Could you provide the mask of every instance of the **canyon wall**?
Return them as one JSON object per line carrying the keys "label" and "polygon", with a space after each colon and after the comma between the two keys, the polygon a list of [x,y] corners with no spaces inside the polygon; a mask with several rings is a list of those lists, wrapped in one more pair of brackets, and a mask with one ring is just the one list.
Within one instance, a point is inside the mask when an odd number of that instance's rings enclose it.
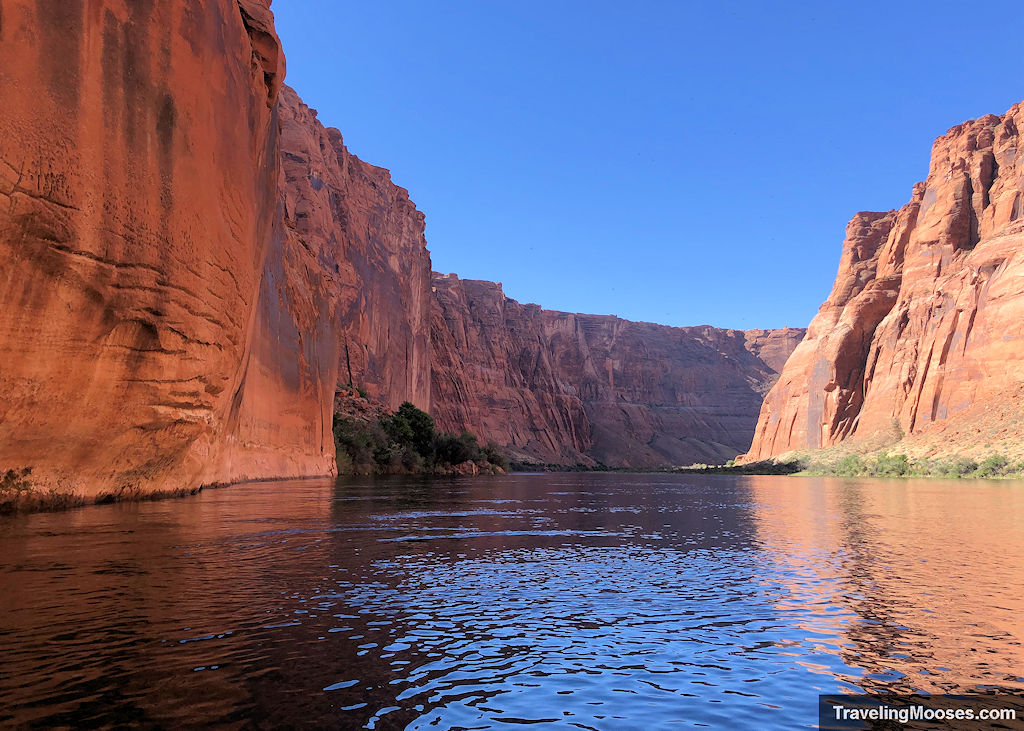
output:
{"label": "canyon wall", "polygon": [[678,328],[623,320],[613,316],[587,315],[550,311],[505,297],[500,284],[433,274],[434,303],[431,328],[433,348],[433,412],[440,427],[450,431],[471,430],[483,441],[493,441],[521,459],[551,463],[643,467],[725,461],[748,448],[761,401],[788,355],[804,335],[802,329],[739,331],[705,327]]}
{"label": "canyon wall", "polygon": [[423,239],[423,217],[385,172],[348,155],[337,130],[325,130],[282,82],[286,69],[267,0],[229,0],[122,2],[114,0],[4,0],[0,16],[0,243],[0,469],[30,469],[34,486],[89,497],[187,490],[206,484],[246,479],[332,474],[331,406],[336,382],[350,380],[397,403],[406,399],[429,406],[429,259]]}
{"label": "canyon wall", "polygon": [[276,98],[285,67],[267,9],[257,3],[215,0],[199,3],[4,0],[0,27],[4,51],[0,64],[0,288],[0,445],[4,467],[33,468],[33,479],[44,486],[87,493],[171,489],[233,478],[238,468],[227,445],[234,439],[265,259],[273,233],[278,172]]}
{"label": "canyon wall", "polygon": [[[954,127],[934,143],[927,181],[915,185],[910,202],[897,211],[857,214],[849,224],[835,285],[764,403],[748,459],[762,459],[792,450],[828,447],[845,440],[879,444],[887,439],[941,432],[952,424],[978,423],[972,435],[988,434],[996,425],[981,426],[1009,402],[1024,406],[1024,209],[1024,157],[1018,154],[1024,106],[1019,103],[1002,116],[989,115]],[[970,446],[971,434],[958,433],[958,440],[935,448],[948,451]]]}
{"label": "canyon wall", "polygon": [[[365,389],[369,396],[394,408],[408,400],[425,410],[430,407],[430,258],[424,237],[424,215],[414,207],[406,190],[392,183],[388,170],[367,164],[348,151],[337,128],[325,128],[291,88],[284,86],[279,97],[283,175],[280,191],[286,228],[296,250],[320,267],[317,280],[332,282],[330,298],[335,308],[333,317],[320,325],[333,330],[331,338],[337,349],[327,359],[337,366],[337,382]],[[311,286],[298,296],[298,302],[310,300]],[[333,383],[326,404],[333,401]],[[311,321],[298,331],[309,332]]]}
{"label": "canyon wall", "polygon": [[524,457],[551,462],[637,466],[720,461],[746,448],[760,399],[803,332],[672,328],[609,317],[550,312],[504,298],[499,285],[431,276],[422,215],[386,170],[361,162],[283,82],[285,67],[268,0],[149,1],[5,0],[0,12],[0,239],[0,471],[30,469],[35,488],[96,498],[183,491],[214,483],[331,474],[336,470],[331,425],[335,386],[349,383],[394,408],[406,400],[435,413],[442,428],[470,429]]}

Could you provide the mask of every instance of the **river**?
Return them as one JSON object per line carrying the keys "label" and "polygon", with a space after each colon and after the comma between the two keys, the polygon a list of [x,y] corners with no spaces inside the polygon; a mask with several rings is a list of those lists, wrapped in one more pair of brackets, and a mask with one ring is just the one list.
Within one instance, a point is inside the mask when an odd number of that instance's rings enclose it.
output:
{"label": "river", "polygon": [[255,483],[211,490],[184,499],[94,506],[64,512],[0,518],[0,725],[406,728],[508,728],[510,724],[537,724],[545,728],[617,729],[708,726],[715,728],[793,728],[817,723],[817,694],[874,690],[952,692],[994,688],[1024,691],[1024,484],[1012,482],[850,480],[775,476],[753,477],[572,473],[464,479],[373,478]]}

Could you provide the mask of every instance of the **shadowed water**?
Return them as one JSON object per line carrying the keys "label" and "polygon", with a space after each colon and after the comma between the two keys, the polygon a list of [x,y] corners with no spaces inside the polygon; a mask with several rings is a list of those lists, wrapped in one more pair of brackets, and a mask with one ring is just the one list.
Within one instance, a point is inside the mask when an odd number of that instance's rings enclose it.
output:
{"label": "shadowed water", "polygon": [[579,729],[714,728],[791,728],[816,724],[818,693],[885,689],[936,692],[1023,688],[1024,487],[1021,483],[917,482],[770,477],[556,474],[449,480],[296,481],[235,486],[180,500],[90,507],[65,513],[0,518],[0,725],[97,725],[485,729],[520,724]]}

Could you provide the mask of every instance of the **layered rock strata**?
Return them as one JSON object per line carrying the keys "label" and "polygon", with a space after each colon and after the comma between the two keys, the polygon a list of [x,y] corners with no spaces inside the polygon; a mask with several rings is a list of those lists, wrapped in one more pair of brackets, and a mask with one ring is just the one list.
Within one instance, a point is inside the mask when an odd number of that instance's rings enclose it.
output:
{"label": "layered rock strata", "polygon": [[190,3],[63,0],[5,0],[0,11],[0,99],[0,384],[0,467],[31,470],[35,487],[92,496],[188,490],[209,483],[333,473],[331,406],[339,374],[391,399],[429,406],[429,257],[423,243],[423,218],[385,172],[348,155],[336,130],[325,130],[290,90],[282,92],[284,61],[267,0],[204,0]]}
{"label": "layered rock strata", "polygon": [[[934,143],[928,179],[914,186],[911,199],[902,209],[881,213],[858,213],[848,226],[835,286],[763,404],[749,458],[760,459],[794,450],[829,447],[845,440],[877,442],[889,435],[915,435],[972,413],[972,420],[989,405],[998,406],[1024,383],[1024,189],[1024,158],[1018,152],[1024,105],[1019,103],[1002,116],[989,115],[954,127]],[[970,444],[949,444],[949,452]]]}
{"label": "layered rock strata", "polygon": [[440,428],[452,431],[468,429],[484,441],[493,441],[521,458],[551,463],[643,467],[725,461],[748,447],[762,397],[777,377],[776,370],[803,335],[803,330],[741,331],[702,327],[678,328],[623,320],[617,317],[549,311],[505,297],[500,284],[433,274],[434,303],[431,328],[433,347],[433,411]]}

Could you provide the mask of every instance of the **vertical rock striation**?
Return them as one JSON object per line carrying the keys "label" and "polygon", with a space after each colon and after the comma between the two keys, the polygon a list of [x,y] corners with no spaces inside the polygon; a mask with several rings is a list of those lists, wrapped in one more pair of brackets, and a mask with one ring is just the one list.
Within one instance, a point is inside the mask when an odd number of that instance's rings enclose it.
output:
{"label": "vertical rock striation", "polygon": [[283,82],[285,67],[268,0],[223,0],[119,2],[112,0],[4,0],[0,25],[0,238],[0,469],[31,468],[34,485],[92,497],[186,490],[214,482],[333,473],[331,406],[340,368],[357,384],[393,400],[429,405],[429,258],[423,238],[423,217],[383,170],[367,165],[346,152],[337,130],[325,130]]}
{"label": "vertical rock striation", "polygon": [[1019,103],[1001,117],[990,115],[956,126],[934,143],[928,179],[914,187],[911,201],[897,211],[857,214],[849,224],[835,286],[763,404],[749,458],[760,459],[793,450],[827,447],[847,439],[874,440],[887,433],[918,433],[944,421],[969,419],[1007,398],[1018,398],[1024,379],[1024,191],[1024,159],[1018,153],[1024,105]]}
{"label": "vertical rock striation", "polygon": [[284,72],[283,59],[264,4],[226,0],[130,3],[75,0],[5,0],[0,30],[4,51],[0,67],[0,261],[0,448],[5,465],[34,468],[33,478],[45,485],[87,494],[175,489],[231,479],[240,471],[228,443],[235,439],[263,269],[273,231],[278,172],[276,94]]}
{"label": "vertical rock striation", "polygon": [[392,183],[388,170],[365,163],[347,150],[338,129],[323,127],[316,118],[316,112],[308,108],[289,87],[285,87],[280,95],[284,178],[281,189],[288,227],[300,245],[325,267],[325,276],[341,284],[335,295],[337,302],[338,381],[368,390],[370,396],[394,407],[407,400],[426,410],[430,404],[430,259],[424,235],[424,216],[410,200],[407,190]]}
{"label": "vertical rock striation", "polygon": [[678,328],[623,320],[613,316],[586,315],[549,311],[505,297],[499,284],[435,274],[432,323],[433,359],[433,410],[440,427],[457,432],[467,428],[485,441],[492,441],[527,459],[558,463],[640,467],[725,461],[748,447],[762,397],[776,377],[781,363],[803,335],[803,330],[741,331],[704,327]]}

